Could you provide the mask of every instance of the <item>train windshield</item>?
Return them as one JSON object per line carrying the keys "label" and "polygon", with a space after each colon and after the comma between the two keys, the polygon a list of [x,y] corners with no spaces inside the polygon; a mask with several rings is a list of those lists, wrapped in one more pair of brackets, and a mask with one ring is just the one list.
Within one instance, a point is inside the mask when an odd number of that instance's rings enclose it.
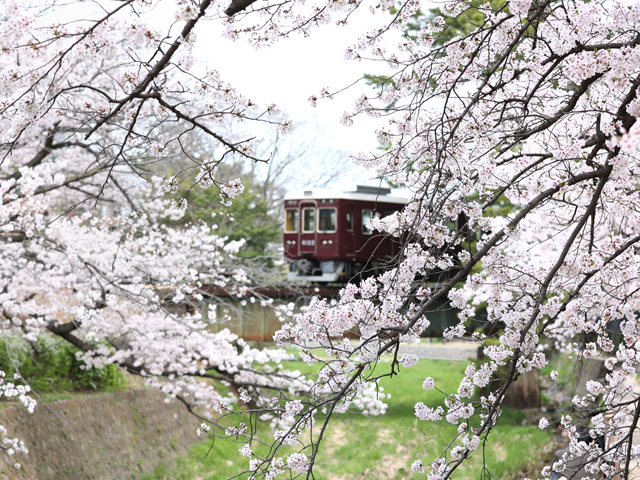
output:
{"label": "train windshield", "polygon": [[304,208],[303,211],[303,232],[310,233],[315,231],[315,208]]}
{"label": "train windshield", "polygon": [[320,208],[318,212],[318,224],[319,222],[318,231],[321,232],[336,232],[336,227],[337,213],[335,208]]}
{"label": "train windshield", "polygon": [[298,228],[298,209],[286,209],[285,228],[285,233],[293,233],[297,232]]}
{"label": "train windshield", "polygon": [[372,230],[367,226],[369,221],[372,219],[373,215],[373,211],[369,209],[363,209],[361,218],[362,220],[362,230],[363,234],[371,234]]}

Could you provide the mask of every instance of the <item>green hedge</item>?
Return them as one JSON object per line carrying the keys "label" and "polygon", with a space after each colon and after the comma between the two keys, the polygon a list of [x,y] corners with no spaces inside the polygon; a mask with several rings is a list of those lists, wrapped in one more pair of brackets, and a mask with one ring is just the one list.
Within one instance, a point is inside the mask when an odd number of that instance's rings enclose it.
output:
{"label": "green hedge", "polygon": [[0,369],[6,373],[6,377],[10,382],[17,373],[36,391],[40,393],[56,392],[85,391],[89,390],[100,391],[116,390],[122,388],[125,382],[124,374],[114,365],[108,365],[102,368],[85,368],[85,364],[77,358],[78,349],[62,340],[53,337],[49,335],[39,337],[33,344],[20,337],[9,337],[0,339]]}

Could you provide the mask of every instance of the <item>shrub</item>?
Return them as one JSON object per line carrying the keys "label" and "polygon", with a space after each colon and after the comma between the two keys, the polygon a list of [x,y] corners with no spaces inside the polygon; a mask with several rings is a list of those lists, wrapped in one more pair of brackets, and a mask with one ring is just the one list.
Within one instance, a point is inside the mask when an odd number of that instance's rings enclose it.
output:
{"label": "shrub", "polygon": [[9,337],[0,340],[0,369],[4,371],[10,380],[18,373],[34,390],[42,393],[66,391],[83,391],[87,390],[104,391],[119,389],[124,386],[124,374],[113,364],[100,368],[85,368],[85,364],[76,357],[77,348],[65,342],[48,335],[43,335],[34,342],[29,342],[23,338]]}

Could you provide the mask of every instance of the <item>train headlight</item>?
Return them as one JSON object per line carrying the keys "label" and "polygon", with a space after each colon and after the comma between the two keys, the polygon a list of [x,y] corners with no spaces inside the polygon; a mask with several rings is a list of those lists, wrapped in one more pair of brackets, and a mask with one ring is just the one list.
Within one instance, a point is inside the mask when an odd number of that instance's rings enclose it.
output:
{"label": "train headlight", "polygon": [[324,246],[332,245],[333,243],[333,241],[329,239],[330,240],[325,239],[323,241],[322,239],[321,245]]}

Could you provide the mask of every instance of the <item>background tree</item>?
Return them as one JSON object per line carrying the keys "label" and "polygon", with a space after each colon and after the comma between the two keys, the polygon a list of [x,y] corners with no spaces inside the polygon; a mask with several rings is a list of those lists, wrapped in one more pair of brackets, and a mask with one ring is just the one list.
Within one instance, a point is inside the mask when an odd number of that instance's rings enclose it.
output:
{"label": "background tree", "polygon": [[251,163],[250,168],[252,173],[259,181],[262,199],[267,203],[271,212],[278,216],[281,224],[283,223],[283,213],[284,195],[289,191],[301,189],[307,187],[329,188],[341,180],[352,168],[348,154],[342,151],[327,147],[323,139],[324,132],[317,125],[309,124],[296,125],[296,135],[284,135],[277,129],[271,128],[263,138],[258,150],[264,156],[270,155],[270,161],[266,163]]}
{"label": "background tree", "polygon": [[[221,197],[219,190],[198,188],[193,183],[193,164],[183,159],[180,151],[173,152],[171,160],[162,162],[171,166],[167,172],[172,182],[181,183],[177,195],[186,202],[185,215],[172,224],[185,224],[191,222],[203,222],[214,227],[216,234],[226,236],[231,240],[244,242],[238,253],[238,257],[256,260],[262,257],[270,265],[283,259],[277,249],[282,241],[284,195],[289,191],[310,187],[330,187],[342,178],[351,168],[347,153],[331,149],[322,144],[317,126],[302,125],[297,127],[298,136],[283,135],[279,129],[274,126],[258,129],[264,135],[256,135],[259,140],[256,149],[260,158],[269,158],[269,162],[257,162],[245,159],[234,159],[216,166],[215,178],[225,185],[240,179],[244,190],[230,203]],[[206,157],[216,146],[198,134],[191,142],[201,142],[199,157]],[[281,280],[282,272],[278,270],[270,270],[264,279],[270,283]],[[278,121],[286,121],[283,116]]]}
{"label": "background tree", "polygon": [[[243,162],[239,161],[221,165],[216,174],[216,178],[225,184],[239,180],[243,186],[242,191],[230,203],[216,188],[204,189],[195,187],[188,179],[176,193],[186,204],[184,216],[177,220],[167,220],[172,225],[184,225],[192,223],[203,223],[210,226],[216,234],[237,242],[242,242],[242,246],[238,252],[238,258],[256,259],[274,256],[272,246],[281,239],[281,227],[275,204],[271,209],[264,197],[265,187],[252,171],[247,170]],[[279,280],[278,272],[270,271],[274,281]]]}

